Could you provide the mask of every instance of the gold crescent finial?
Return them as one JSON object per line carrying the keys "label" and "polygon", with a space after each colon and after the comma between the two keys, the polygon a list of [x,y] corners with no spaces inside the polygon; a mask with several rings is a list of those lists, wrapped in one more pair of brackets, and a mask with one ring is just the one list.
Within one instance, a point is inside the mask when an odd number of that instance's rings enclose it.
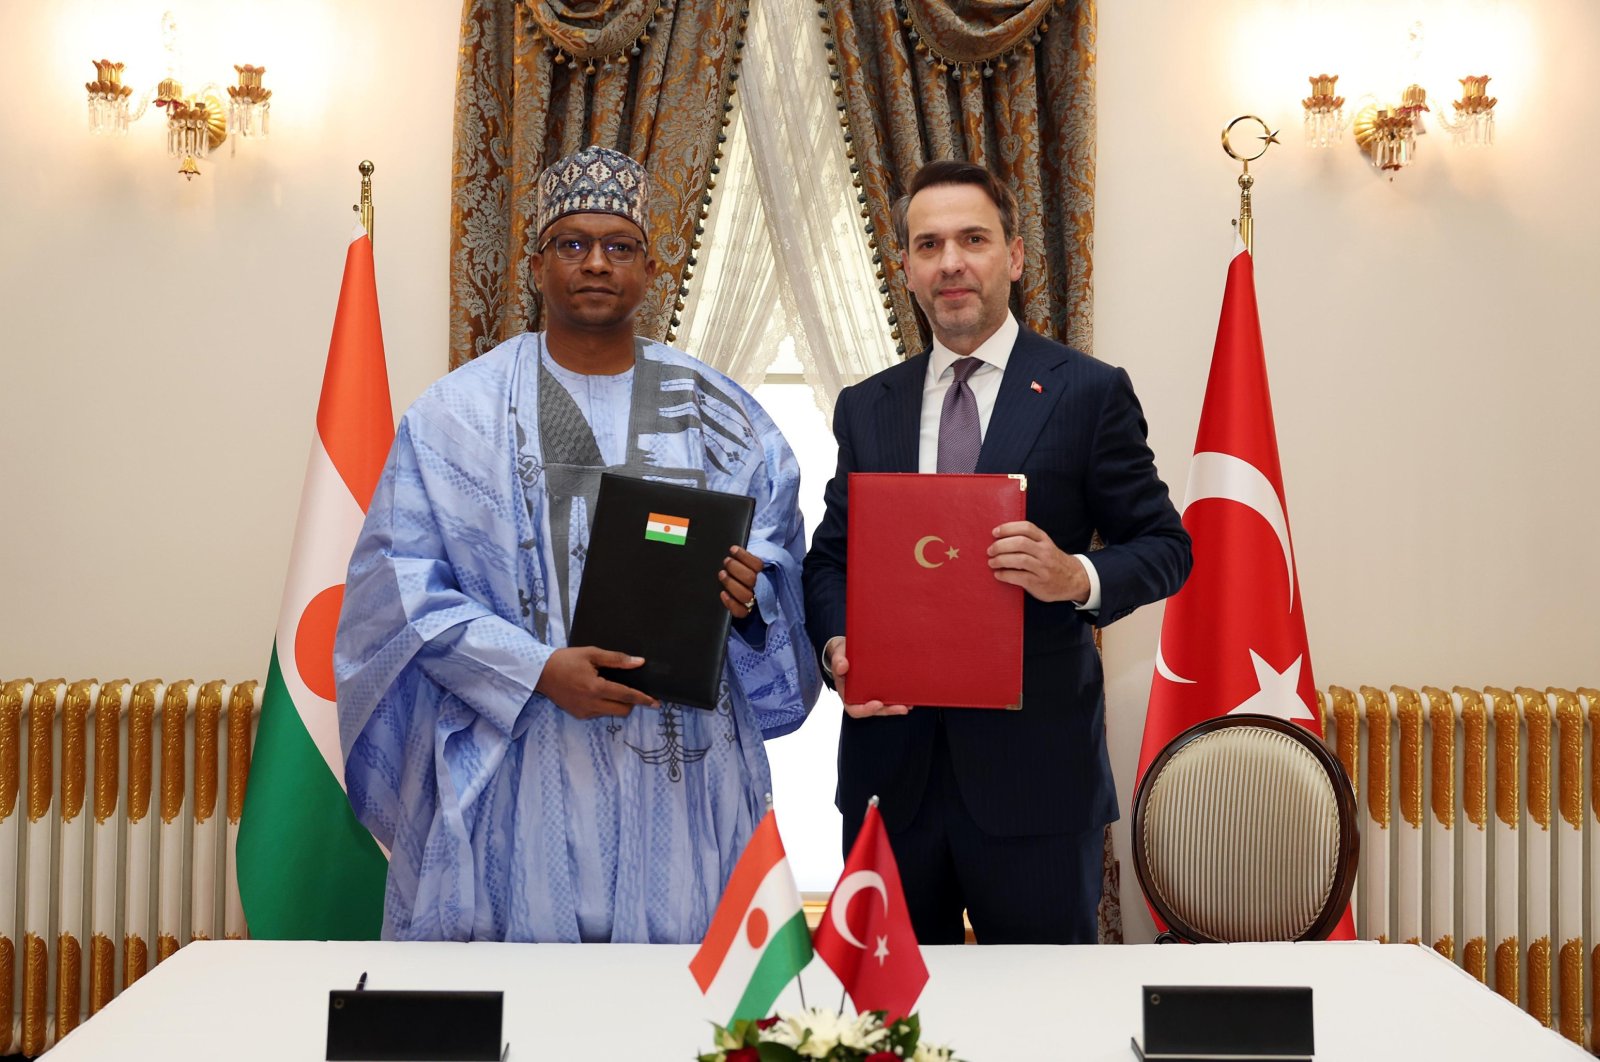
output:
{"label": "gold crescent finial", "polygon": [[[1251,210],[1251,189],[1255,179],[1249,174],[1249,164],[1263,156],[1271,145],[1279,143],[1277,132],[1271,129],[1260,117],[1253,115],[1244,115],[1234,119],[1222,130],[1221,143],[1226,154],[1242,164],[1243,169],[1238,181],[1240,188],[1240,212],[1237,224],[1240,237],[1253,258],[1253,218]],[[1255,138],[1261,141],[1260,150],[1250,155],[1241,154],[1231,143],[1230,138],[1237,126],[1245,122],[1253,122],[1260,126],[1261,134]]]}
{"label": "gold crescent finial", "polygon": [[[1221,136],[1222,147],[1229,156],[1245,165],[1247,170],[1249,162],[1255,161],[1263,156],[1270,145],[1279,143],[1277,131],[1273,131],[1262,119],[1254,115],[1244,115],[1234,119],[1223,130]],[[1260,150],[1249,156],[1241,154],[1231,145],[1230,138],[1235,128],[1242,122],[1253,122],[1260,126],[1263,134],[1255,138],[1262,141]]]}

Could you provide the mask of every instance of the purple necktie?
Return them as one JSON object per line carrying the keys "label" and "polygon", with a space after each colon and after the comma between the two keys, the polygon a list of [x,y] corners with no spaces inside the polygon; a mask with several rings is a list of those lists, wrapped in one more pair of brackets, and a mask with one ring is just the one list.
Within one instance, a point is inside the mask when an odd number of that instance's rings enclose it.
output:
{"label": "purple necktie", "polygon": [[984,363],[977,358],[969,355],[958,359],[952,364],[953,379],[942,401],[939,428],[936,471],[940,473],[972,473],[975,469],[981,445],[981,428],[975,395],[966,381]]}

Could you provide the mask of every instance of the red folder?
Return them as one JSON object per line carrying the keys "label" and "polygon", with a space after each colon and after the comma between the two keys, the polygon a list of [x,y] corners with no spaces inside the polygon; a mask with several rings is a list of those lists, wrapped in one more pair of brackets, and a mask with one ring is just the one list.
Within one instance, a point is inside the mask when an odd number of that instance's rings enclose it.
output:
{"label": "red folder", "polygon": [[1022,697],[1023,589],[996,580],[987,560],[995,526],[1025,518],[1026,478],[1019,475],[983,475],[852,473],[849,480],[846,627],[848,660],[843,695],[848,704],[879,700],[889,704],[1020,709]]}

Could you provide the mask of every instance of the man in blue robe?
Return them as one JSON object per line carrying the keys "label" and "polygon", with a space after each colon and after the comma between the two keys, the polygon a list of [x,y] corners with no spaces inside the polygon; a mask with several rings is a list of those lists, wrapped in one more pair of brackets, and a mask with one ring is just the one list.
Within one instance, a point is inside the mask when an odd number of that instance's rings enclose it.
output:
{"label": "man in blue robe", "polygon": [[[384,913],[384,938],[697,943],[763,808],[772,783],[762,741],[798,728],[818,694],[820,679],[805,637],[799,574],[805,547],[795,457],[763,408],[733,381],[681,351],[633,335],[633,318],[656,267],[645,240],[645,169],[618,152],[593,146],[553,165],[541,176],[535,275],[544,300],[548,331],[517,336],[437,382],[405,414],[350,565],[335,654],[347,789],[357,816],[391,854]],[[756,509],[748,548],[732,547],[721,573],[721,601],[733,618],[719,702],[714,712],[662,702],[598,673],[642,663],[617,651],[567,644],[601,471],[608,471],[752,496]],[[666,603],[640,599],[635,605],[672,619]]]}

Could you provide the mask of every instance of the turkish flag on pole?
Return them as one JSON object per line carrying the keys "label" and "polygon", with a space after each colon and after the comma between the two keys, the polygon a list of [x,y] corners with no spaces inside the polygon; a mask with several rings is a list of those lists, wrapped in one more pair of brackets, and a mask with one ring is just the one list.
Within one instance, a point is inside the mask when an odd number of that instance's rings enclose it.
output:
{"label": "turkish flag on pole", "polygon": [[[1193,541],[1193,569],[1184,587],[1166,603],[1139,763],[1139,777],[1168,742],[1186,728],[1218,714],[1265,713],[1295,722],[1320,735],[1316,693],[1291,538],[1254,289],[1252,258],[1237,240],[1227,282],[1184,504],[1183,522]],[[1354,934],[1348,910],[1332,937],[1350,939]]]}
{"label": "turkish flag on pole", "polygon": [[896,863],[875,802],[867,810],[864,822],[815,934],[812,947],[837,976],[859,1011],[884,1010],[889,1023],[910,1014],[929,976],[909,916]]}

